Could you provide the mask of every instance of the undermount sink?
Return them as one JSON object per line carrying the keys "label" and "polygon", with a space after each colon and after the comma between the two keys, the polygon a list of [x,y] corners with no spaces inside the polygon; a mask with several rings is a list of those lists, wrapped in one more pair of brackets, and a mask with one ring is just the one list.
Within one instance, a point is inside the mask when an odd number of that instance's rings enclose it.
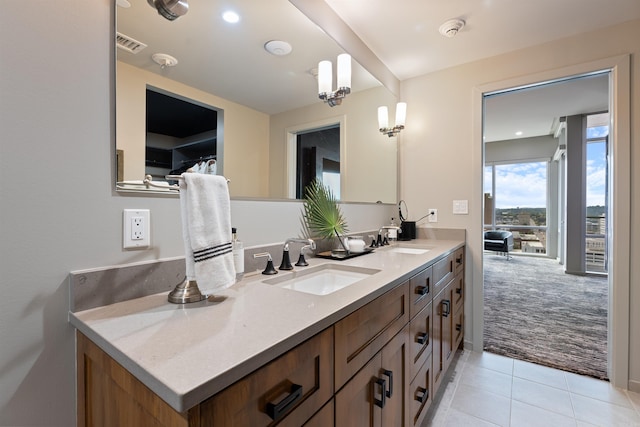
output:
{"label": "undermount sink", "polygon": [[283,288],[316,295],[327,295],[337,291],[360,281],[381,270],[359,267],[336,264],[324,264],[318,266],[297,270],[292,273],[262,281],[264,283],[277,286]]}
{"label": "undermount sink", "polygon": [[396,246],[389,250],[389,252],[407,254],[411,254],[416,255],[423,254],[429,252],[429,248],[414,247],[402,246]]}

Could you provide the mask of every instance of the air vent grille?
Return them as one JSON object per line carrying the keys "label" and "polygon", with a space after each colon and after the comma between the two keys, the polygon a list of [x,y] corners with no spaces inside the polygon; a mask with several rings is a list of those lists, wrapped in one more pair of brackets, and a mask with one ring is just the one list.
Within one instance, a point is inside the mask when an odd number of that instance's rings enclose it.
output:
{"label": "air vent grille", "polygon": [[116,41],[117,47],[127,51],[133,54],[136,54],[142,50],[147,47],[147,45],[121,33],[117,32],[116,35]]}

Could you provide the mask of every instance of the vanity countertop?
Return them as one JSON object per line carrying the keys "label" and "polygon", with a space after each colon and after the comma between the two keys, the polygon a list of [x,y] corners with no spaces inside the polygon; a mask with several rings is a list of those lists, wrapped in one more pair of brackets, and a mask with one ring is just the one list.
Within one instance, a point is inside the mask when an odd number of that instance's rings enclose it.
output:
{"label": "vanity countertop", "polygon": [[[254,273],[247,275],[233,286],[217,294],[209,301],[180,305],[169,303],[165,292],[70,314],[70,323],[101,348],[177,411],[183,412],[196,405],[297,345],[416,274],[421,268],[463,245],[464,241],[448,240],[413,240],[409,242],[399,242],[400,246],[429,248],[428,252],[421,254],[396,253],[392,251],[393,246],[378,248],[372,253],[342,261],[313,258],[308,259],[310,266],[331,263],[377,269],[381,271],[336,292],[322,296],[304,293],[266,284],[261,281],[275,277]],[[280,271],[278,277],[292,273]]]}

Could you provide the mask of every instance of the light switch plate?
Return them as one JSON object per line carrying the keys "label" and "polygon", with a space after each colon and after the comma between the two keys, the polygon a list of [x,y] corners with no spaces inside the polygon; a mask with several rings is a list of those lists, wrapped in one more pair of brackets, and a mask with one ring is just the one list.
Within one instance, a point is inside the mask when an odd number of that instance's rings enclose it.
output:
{"label": "light switch plate", "polygon": [[453,214],[456,215],[461,215],[468,214],[468,200],[454,200],[453,203]]}

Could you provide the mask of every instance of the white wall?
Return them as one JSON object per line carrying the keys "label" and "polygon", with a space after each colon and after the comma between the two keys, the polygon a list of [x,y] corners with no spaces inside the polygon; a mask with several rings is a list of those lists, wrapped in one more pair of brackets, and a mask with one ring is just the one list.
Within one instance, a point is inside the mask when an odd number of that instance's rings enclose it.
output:
{"label": "white wall", "polygon": [[[426,212],[430,208],[438,208],[439,226],[467,229],[468,254],[467,275],[468,279],[467,308],[482,301],[473,301],[481,295],[482,281],[480,266],[482,251],[482,211],[482,162],[481,149],[473,144],[481,144],[481,139],[478,112],[481,87],[503,81],[521,79],[525,76],[549,71],[625,54],[631,54],[631,165],[640,164],[640,151],[637,146],[640,130],[640,70],[640,21],[634,21],[608,29],[581,35],[452,68],[404,81],[401,85],[401,96],[408,104],[407,126],[400,141],[401,159],[400,171],[401,187],[400,198],[405,200],[413,212]],[[631,204],[631,225],[619,224],[630,238],[630,260],[640,259],[640,231],[637,220],[640,216],[640,169],[631,167],[631,183],[619,183],[619,189],[630,184]],[[640,310],[631,310],[629,325],[618,325],[620,331],[629,326],[629,379],[632,386],[640,390]],[[631,278],[628,282],[630,302],[625,295],[618,295],[620,304],[630,304],[630,308],[640,306],[640,264],[631,262],[628,266]],[[465,341],[478,346],[479,328],[482,317],[479,313],[468,310]],[[452,215],[452,201],[456,199],[467,199],[471,202],[469,215]],[[625,287],[623,282],[614,285]]]}
{"label": "white wall", "polygon": [[[67,321],[68,303],[68,271],[183,255],[177,199],[117,195],[112,191],[115,167],[112,163],[114,130],[112,14],[110,0],[23,0],[3,3],[0,30],[0,288],[0,425],[25,425],[72,426],[75,418],[74,387],[74,334]],[[299,203],[233,201],[232,214],[246,245],[256,245],[297,235],[299,230]],[[121,249],[121,217],[123,208],[147,208],[151,210],[152,246],[151,250],[127,252]],[[390,206],[345,205],[345,214],[353,230],[375,228],[389,219]]]}

